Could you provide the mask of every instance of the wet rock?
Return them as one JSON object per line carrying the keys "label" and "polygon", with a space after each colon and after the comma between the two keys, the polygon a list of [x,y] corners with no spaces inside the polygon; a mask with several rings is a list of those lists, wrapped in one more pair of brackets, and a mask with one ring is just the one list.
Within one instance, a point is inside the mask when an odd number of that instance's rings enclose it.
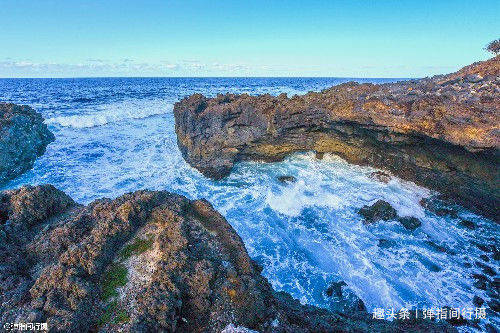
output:
{"label": "wet rock", "polygon": [[417,255],[418,259],[429,271],[434,272],[438,272],[442,270],[439,266],[430,260],[425,257],[421,255]]}
{"label": "wet rock", "polygon": [[321,160],[324,158],[324,152],[315,152],[315,158]]}
{"label": "wet rock", "polygon": [[479,274],[473,274],[472,276],[476,281],[472,285],[478,289],[485,290],[487,290],[487,284],[489,281],[486,277],[486,276]]}
{"label": "wet rock", "polygon": [[438,216],[456,218],[458,218],[458,214],[456,205],[451,201],[443,198],[444,197],[437,195],[439,196],[433,196],[429,198],[425,198],[420,201],[420,204],[427,210],[433,213]]}
{"label": "wet rock", "polygon": [[241,239],[223,217],[206,200],[190,200],[182,196],[162,191],[142,191],[126,194],[114,200],[104,199],[95,201],[87,206],[78,205],[65,194],[51,186],[46,185],[7,191],[0,194],[5,223],[0,226],[6,237],[0,248],[0,322],[45,321],[52,331],[79,332],[94,331],[109,332],[219,332],[231,325],[249,330],[271,332],[402,331],[406,329],[417,332],[441,332],[450,328],[442,324],[420,321],[409,324],[374,320],[368,314],[336,313],[311,306],[303,305],[286,293],[277,293],[260,273],[262,268],[249,257]]}
{"label": "wet rock", "polygon": [[473,303],[476,307],[480,307],[484,304],[484,300],[480,297],[478,296],[474,296],[473,299]]}
{"label": "wet rock", "polygon": [[397,243],[392,240],[384,239],[379,239],[378,246],[381,248],[389,248],[395,246],[396,244]]}
{"label": "wet rock", "polygon": [[327,296],[331,297],[331,296],[335,295],[338,298],[342,298],[342,287],[348,285],[343,281],[339,281],[341,282],[332,282],[325,292]]}
{"label": "wet rock", "polygon": [[454,326],[463,326],[468,325],[469,322],[465,318],[461,317],[459,318],[452,318],[446,319],[447,322]]}
{"label": "wet rock", "polygon": [[379,181],[386,184],[391,180],[391,175],[383,171],[375,171],[370,174],[370,177]]}
{"label": "wet rock", "polygon": [[292,183],[296,182],[296,178],[293,176],[288,175],[285,175],[277,177],[278,181],[285,184],[288,183]]}
{"label": "wet rock", "polygon": [[486,332],[489,333],[498,333],[498,330],[493,325],[488,323],[488,324],[485,325]]}
{"label": "wet rock", "polygon": [[474,243],[478,249],[479,249],[484,252],[491,253],[489,252],[493,252],[493,250],[490,246],[483,244],[478,243]]}
{"label": "wet rock", "polygon": [[[498,61],[497,57],[472,66],[484,68],[480,72],[471,72],[470,67],[449,75],[426,79],[377,85],[348,82],[325,90],[292,97],[264,95],[258,96],[228,94],[210,98],[196,93],[174,104],[174,111],[177,141],[183,156],[188,163],[208,177],[219,179],[228,175],[237,161],[256,160],[270,162],[280,161],[291,153],[308,150],[336,154],[351,163],[383,169],[401,178],[435,190],[465,206],[497,220],[500,197],[493,179],[497,178],[499,142],[498,125],[500,121],[497,75]],[[484,78],[479,84],[466,79],[478,74]],[[448,215],[444,210],[438,212]]]}
{"label": "wet rock", "polygon": [[[450,318],[446,319],[447,322],[454,326],[463,326],[468,324],[468,323],[467,319],[466,319],[461,316],[458,318]],[[449,311],[452,309],[448,307],[442,307],[448,311]]]}
{"label": "wet rock", "polygon": [[406,216],[408,217],[399,217],[398,220],[406,229],[410,230],[414,230],[419,227],[421,226],[421,221],[418,219],[414,217]]}
{"label": "wet rock", "polygon": [[446,208],[439,208],[434,211],[434,213],[438,216],[449,216],[455,218],[457,217],[457,213],[452,209]]}
{"label": "wet rock", "polygon": [[224,328],[225,329],[220,332],[223,333],[258,333],[257,331],[248,329],[248,328],[240,326],[237,327],[232,324],[230,324]]}
{"label": "wet rock", "polygon": [[426,240],[425,243],[430,246],[429,247],[435,251],[439,252],[444,253],[448,252],[448,249],[446,247],[439,245],[434,242],[430,240]]}
{"label": "wet rock", "polygon": [[497,300],[494,299],[487,302],[488,306],[494,311],[498,313],[500,312],[500,302]]}
{"label": "wet rock", "polygon": [[330,305],[330,307],[333,311],[347,314],[348,313],[352,313],[361,312],[366,313],[366,308],[363,301],[351,290],[350,290],[347,285],[343,280],[338,282],[332,282],[325,292],[327,296],[332,298],[332,302]]}
{"label": "wet rock", "polygon": [[55,139],[53,135],[44,123],[41,115],[28,106],[23,106],[7,103],[0,103],[0,185],[8,181],[17,177],[32,168],[36,158],[44,154],[47,145]]}
{"label": "wet rock", "polygon": [[491,276],[495,276],[496,274],[495,270],[491,267],[476,260],[475,265],[481,268],[483,272],[484,273]]}
{"label": "wet rock", "polygon": [[365,218],[365,224],[376,222],[382,220],[391,220],[396,218],[397,216],[396,210],[387,202],[382,200],[377,200],[374,204],[370,205],[366,205],[361,208],[358,213]]}
{"label": "wet rock", "polygon": [[475,230],[476,228],[476,226],[474,222],[467,220],[461,220],[458,224],[466,228],[471,230]]}

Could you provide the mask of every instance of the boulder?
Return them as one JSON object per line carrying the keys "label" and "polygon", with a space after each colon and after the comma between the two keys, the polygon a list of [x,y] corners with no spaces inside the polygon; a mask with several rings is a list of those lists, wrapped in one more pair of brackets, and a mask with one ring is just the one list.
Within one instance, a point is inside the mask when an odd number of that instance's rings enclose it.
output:
{"label": "boulder", "polygon": [[480,297],[476,295],[473,298],[473,303],[476,307],[480,307],[484,304],[484,300]]}
{"label": "boulder", "polygon": [[410,216],[405,216],[407,217],[398,217],[398,221],[407,229],[410,230],[414,230],[419,227],[420,227],[422,223],[421,222],[420,220],[414,217]]}
{"label": "boulder", "polygon": [[54,135],[50,132],[44,123],[41,115],[28,106],[23,106],[7,103],[0,103],[0,186],[9,180],[17,177],[28,170],[32,168],[36,158],[44,154],[47,145],[55,139]]}
{"label": "boulder", "polygon": [[370,174],[370,178],[374,179],[386,184],[391,180],[391,176],[387,172],[381,171],[375,171]]}
{"label": "boulder", "polygon": [[220,332],[224,330],[243,332],[257,331],[262,332],[381,332],[396,331],[431,332],[455,332],[453,328],[445,324],[422,320],[406,322],[375,320],[367,312],[342,314],[299,303],[288,294],[274,291],[268,281],[260,273],[262,268],[249,257],[241,239],[224,218],[206,200],[190,200],[182,196],[162,191],[142,191],[126,194],[114,200],[108,199],[97,200],[87,206],[78,205],[62,192],[49,185],[45,185],[1,192],[0,256],[0,322],[47,322],[50,331],[81,332],[87,331],[114,332]]}
{"label": "boulder", "polygon": [[282,175],[284,176],[279,176],[277,177],[278,181],[284,184],[288,183],[292,183],[296,182],[296,178],[294,176],[286,175]]}
{"label": "boulder", "polygon": [[374,204],[370,205],[365,205],[359,210],[359,214],[363,216],[366,224],[373,223],[382,220],[391,220],[397,218],[397,213],[395,209],[387,202],[382,200],[377,200]]}

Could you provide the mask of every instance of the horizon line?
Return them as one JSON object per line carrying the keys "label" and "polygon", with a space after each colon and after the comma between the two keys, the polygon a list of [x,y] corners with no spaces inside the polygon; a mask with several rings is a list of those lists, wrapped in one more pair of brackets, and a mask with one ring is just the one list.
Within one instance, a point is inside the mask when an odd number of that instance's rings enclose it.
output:
{"label": "horizon line", "polygon": [[[102,79],[123,78],[127,78],[131,79],[136,78],[182,78],[186,79],[215,78],[313,78],[336,79],[399,79],[403,80],[420,79],[432,76],[418,77],[366,77],[344,76],[77,76],[73,77],[65,76],[59,77],[0,77],[0,80],[17,79]],[[439,75],[445,75],[443,74],[436,74]]]}

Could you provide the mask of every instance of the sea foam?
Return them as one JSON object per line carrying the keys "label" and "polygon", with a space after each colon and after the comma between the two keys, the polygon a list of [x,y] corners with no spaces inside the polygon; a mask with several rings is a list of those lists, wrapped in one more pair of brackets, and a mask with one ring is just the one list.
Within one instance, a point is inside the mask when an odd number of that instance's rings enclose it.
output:
{"label": "sea foam", "polygon": [[50,125],[57,125],[65,127],[82,128],[87,128],[104,125],[128,119],[140,119],[169,112],[173,110],[173,105],[160,100],[150,101],[146,104],[141,100],[128,100],[126,101],[103,105],[95,107],[91,110],[80,110],[78,114],[65,116],[59,116],[47,119],[45,122]]}

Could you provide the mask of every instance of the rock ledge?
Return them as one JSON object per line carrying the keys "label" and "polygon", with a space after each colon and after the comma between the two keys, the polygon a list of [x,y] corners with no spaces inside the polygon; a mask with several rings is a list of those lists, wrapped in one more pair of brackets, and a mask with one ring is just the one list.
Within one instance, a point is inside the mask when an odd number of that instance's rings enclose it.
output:
{"label": "rock ledge", "polygon": [[337,154],[352,163],[384,169],[399,177],[438,191],[443,195],[499,221],[500,199],[498,167],[500,141],[500,79],[499,75],[500,55],[487,61],[475,64],[449,75],[380,85],[370,84],[346,83],[324,90],[290,98],[283,94],[276,97],[269,95],[256,96],[228,94],[209,99],[197,93],[176,103],[174,107],[178,144],[186,161],[206,176],[217,179],[227,176],[236,162],[246,160],[279,161],[292,152],[312,150],[320,154],[328,152]]}

